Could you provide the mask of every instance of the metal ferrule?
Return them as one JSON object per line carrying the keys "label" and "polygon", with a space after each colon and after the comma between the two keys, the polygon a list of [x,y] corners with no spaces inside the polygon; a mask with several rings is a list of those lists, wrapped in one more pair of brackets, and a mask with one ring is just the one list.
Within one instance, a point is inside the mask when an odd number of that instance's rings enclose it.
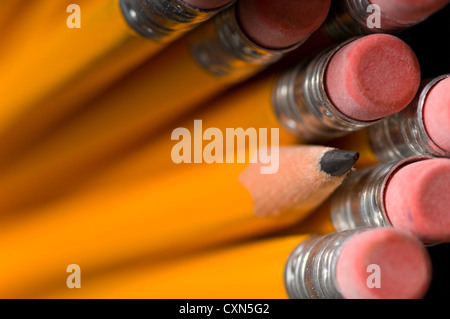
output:
{"label": "metal ferrule", "polygon": [[346,241],[356,234],[365,230],[359,229],[333,233],[321,236],[312,236],[299,244],[289,256],[285,266],[284,272],[285,288],[290,299],[344,299],[339,290],[336,280],[336,266],[339,255]]}
{"label": "metal ferrule", "polygon": [[434,143],[429,136],[425,128],[423,117],[423,108],[429,92],[440,81],[450,76],[449,74],[435,78],[430,81],[425,81],[415,98],[408,107],[401,111],[388,117],[376,124],[368,128],[369,142],[372,150],[379,161],[384,162],[394,161],[413,156],[450,157],[450,152],[444,150]]}
{"label": "metal ferrule", "polygon": [[347,178],[334,193],[331,198],[331,219],[336,231],[340,231],[365,227],[373,228],[380,227],[393,227],[385,210],[384,202],[386,186],[389,180],[396,170],[403,166],[422,160],[429,159],[429,157],[419,156],[417,157],[412,157],[399,161],[395,161],[380,164],[361,170],[350,173]]}
{"label": "metal ferrule", "polygon": [[342,47],[359,38],[352,38],[332,48],[321,53],[309,62],[303,62],[295,67],[288,70],[281,75],[274,88],[272,99],[272,103],[274,111],[281,125],[292,134],[305,141],[310,142],[324,142],[363,128],[373,124],[380,120],[370,121],[359,121],[348,117],[339,111],[328,98],[325,87],[325,71],[333,55],[341,49]]}
{"label": "metal ferrule", "polygon": [[328,18],[324,24],[324,28],[327,34],[335,41],[340,42],[351,37],[360,36],[376,33],[385,33],[396,34],[408,28],[421,22],[422,21],[403,21],[387,16],[389,15],[383,14],[382,7],[380,14],[380,28],[373,28],[369,27],[368,21],[373,14],[373,10],[367,10],[370,4],[369,0],[339,0],[333,2]]}
{"label": "metal ferrule", "polygon": [[192,42],[191,47],[191,51],[195,59],[204,69],[225,81],[233,82],[237,79],[243,79],[252,75],[269,65],[277,61],[286,53],[300,46],[307,39],[285,49],[267,49],[259,46],[249,39],[242,31],[236,16],[236,7],[235,5],[223,11],[210,21],[206,23],[198,30],[199,37]]}
{"label": "metal ferrule", "polygon": [[120,0],[120,6],[124,17],[128,24],[137,32],[143,36],[159,42],[168,42],[191,29],[200,23],[209,19],[224,8],[213,9],[209,10],[204,10],[192,7],[180,0]]}

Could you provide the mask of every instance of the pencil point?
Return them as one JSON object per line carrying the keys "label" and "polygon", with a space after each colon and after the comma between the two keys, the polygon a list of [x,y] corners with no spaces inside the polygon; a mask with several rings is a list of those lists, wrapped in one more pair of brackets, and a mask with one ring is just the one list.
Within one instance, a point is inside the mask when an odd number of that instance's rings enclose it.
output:
{"label": "pencil point", "polygon": [[338,149],[333,149],[333,150],[326,152],[322,157],[320,162],[321,170],[326,173],[332,176],[342,176],[348,172],[354,165],[359,158],[359,153],[351,151],[346,151]]}

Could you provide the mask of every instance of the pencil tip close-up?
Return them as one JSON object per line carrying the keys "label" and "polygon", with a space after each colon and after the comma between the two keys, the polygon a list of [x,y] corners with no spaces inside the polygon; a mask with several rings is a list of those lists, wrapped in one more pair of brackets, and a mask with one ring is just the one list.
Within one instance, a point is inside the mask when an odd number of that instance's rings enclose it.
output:
{"label": "pencil tip close-up", "polygon": [[321,170],[326,173],[332,176],[342,176],[349,172],[353,167],[359,158],[359,153],[357,152],[342,150],[338,149],[334,149],[325,153],[322,157],[320,163]]}
{"label": "pencil tip close-up", "polygon": [[[265,175],[260,174],[261,163],[255,163],[249,164],[239,177],[239,181],[250,192],[254,205],[254,214],[260,217],[265,217],[282,215],[287,216],[304,215],[305,211],[309,212],[311,208],[320,205],[342,182],[346,173],[350,171],[358,158],[357,153],[337,150],[322,146],[314,145],[283,146],[279,150],[279,168],[276,173]],[[278,186],[282,191],[276,191]]]}

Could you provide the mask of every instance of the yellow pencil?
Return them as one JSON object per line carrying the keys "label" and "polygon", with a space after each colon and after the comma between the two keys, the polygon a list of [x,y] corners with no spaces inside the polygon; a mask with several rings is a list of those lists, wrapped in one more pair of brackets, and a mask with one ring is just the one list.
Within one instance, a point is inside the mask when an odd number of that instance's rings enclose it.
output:
{"label": "yellow pencil", "polygon": [[[71,115],[88,101],[124,75],[152,56],[186,32],[206,20],[225,7],[203,9],[190,6],[187,1],[177,0],[150,0],[146,1],[126,0],[100,0],[83,2],[75,8],[63,7],[52,11],[51,29],[47,32],[40,34],[27,46],[18,51],[14,50],[9,53],[9,59],[4,60],[0,82],[5,93],[2,98],[3,107],[0,112],[0,161],[8,161],[17,153],[25,149],[60,121]],[[25,21],[14,37],[20,40],[22,33],[26,36],[33,20],[33,9],[26,13],[31,15],[29,21]],[[44,0],[33,3],[40,10],[49,6],[55,8],[54,0]],[[71,15],[79,14],[80,27],[71,28]],[[232,0],[225,0],[221,3],[229,4]],[[13,132],[14,139],[10,139]]]}
{"label": "yellow pencil", "polygon": [[[356,230],[337,232],[324,235],[307,234],[267,238],[232,246],[174,261],[154,268],[151,264],[127,267],[92,277],[84,276],[85,280],[79,278],[80,289],[70,289],[62,283],[59,289],[47,294],[37,295],[42,298],[117,298],[234,299],[281,299],[286,298],[319,299],[353,298],[360,299],[389,299],[420,298],[424,296],[429,287],[431,279],[431,268],[430,257],[421,242],[411,235],[391,228],[375,229],[360,228]],[[234,310],[230,307],[219,309],[225,312]],[[379,267],[375,275],[372,269],[374,265]],[[180,313],[187,313],[187,309],[180,308]]]}
{"label": "yellow pencil", "polygon": [[[266,234],[289,226],[304,218],[327,198],[340,184],[358,159],[355,153],[317,146],[300,146],[279,148],[279,169],[273,174],[261,174],[267,164],[261,162],[250,164],[232,164],[192,166],[181,172],[169,172],[163,176],[112,191],[99,189],[95,192],[80,194],[34,211],[24,212],[13,220],[3,219],[0,228],[0,242],[5,243],[0,254],[3,261],[0,265],[1,296],[13,296],[57,282],[58,272],[74,262],[83,267],[85,272],[94,272],[108,265],[113,265],[142,257],[157,262],[164,259],[220,244]],[[274,152],[272,164],[277,162]]]}
{"label": "yellow pencil", "polygon": [[292,235],[282,237],[265,239],[246,242],[192,255],[157,266],[144,262],[144,265],[132,265],[94,276],[81,275],[81,289],[68,289],[65,281],[61,281],[59,288],[52,291],[34,295],[35,298],[89,298],[139,298],[176,299],[180,298],[195,299],[199,298],[208,299],[287,299],[287,295],[283,277],[285,264],[290,254],[300,242],[303,241],[311,235]]}
{"label": "yellow pencil", "polygon": [[29,55],[26,60],[21,60],[17,59],[24,56],[25,51],[29,54],[30,50],[38,51],[40,46],[40,41],[53,31],[60,21],[61,13],[65,14],[67,6],[72,2],[65,0],[56,2],[44,0],[45,1],[31,0],[25,5],[13,0],[4,0],[1,5],[5,7],[0,9],[1,13],[8,20],[4,20],[5,25],[2,29],[5,31],[1,33],[2,49],[0,52],[0,64],[3,70],[9,69],[13,69],[11,65],[14,61],[23,63],[32,57]]}
{"label": "yellow pencil", "polygon": [[[17,13],[20,12],[22,5],[16,1],[12,0],[5,0],[0,3],[0,26],[3,30],[3,27],[7,25],[10,26],[13,19],[17,17]],[[5,32],[2,32],[0,39],[4,40],[4,36]]]}

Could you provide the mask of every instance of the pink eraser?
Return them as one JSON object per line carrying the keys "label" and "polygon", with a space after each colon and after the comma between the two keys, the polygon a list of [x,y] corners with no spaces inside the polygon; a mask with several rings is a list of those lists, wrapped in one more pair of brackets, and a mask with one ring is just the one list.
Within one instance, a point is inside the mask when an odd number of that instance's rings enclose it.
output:
{"label": "pink eraser", "polygon": [[430,138],[434,143],[445,151],[450,152],[450,76],[436,83],[428,93],[423,108],[423,119],[426,130]]}
{"label": "pink eraser", "polygon": [[420,85],[421,77],[419,62],[413,50],[403,41],[397,37],[386,34],[372,34],[357,39],[347,44],[338,50],[331,59],[327,68],[325,76],[325,86],[329,99],[338,110],[350,118],[361,121],[370,121],[380,119],[398,112],[407,106],[412,100],[416,94]]}
{"label": "pink eraser", "polygon": [[336,279],[338,288],[343,296],[348,299],[413,299],[422,298],[428,290],[431,280],[431,263],[429,255],[423,244],[417,238],[393,228],[372,228],[355,235],[345,242],[336,264]]}
{"label": "pink eraser", "polygon": [[425,242],[446,242],[450,241],[450,159],[446,158],[435,158],[415,162],[401,167],[393,173],[387,184],[385,191],[385,211],[392,225],[396,228],[410,232]]}
{"label": "pink eraser", "polygon": [[446,0],[370,0],[370,3],[373,4],[378,5],[383,15],[387,16],[394,19],[405,22],[414,22],[421,21],[425,19],[445,6],[450,1]]}
{"label": "pink eraser", "polygon": [[214,9],[226,6],[227,5],[234,1],[235,0],[181,0],[186,3],[192,7],[205,10]]}
{"label": "pink eraser", "polygon": [[321,26],[325,19],[329,11],[331,0],[317,0],[313,1],[303,0],[239,0],[237,4],[238,8],[238,17],[242,30],[246,35],[250,39],[258,45],[267,49],[280,49],[290,47],[304,40]]}

